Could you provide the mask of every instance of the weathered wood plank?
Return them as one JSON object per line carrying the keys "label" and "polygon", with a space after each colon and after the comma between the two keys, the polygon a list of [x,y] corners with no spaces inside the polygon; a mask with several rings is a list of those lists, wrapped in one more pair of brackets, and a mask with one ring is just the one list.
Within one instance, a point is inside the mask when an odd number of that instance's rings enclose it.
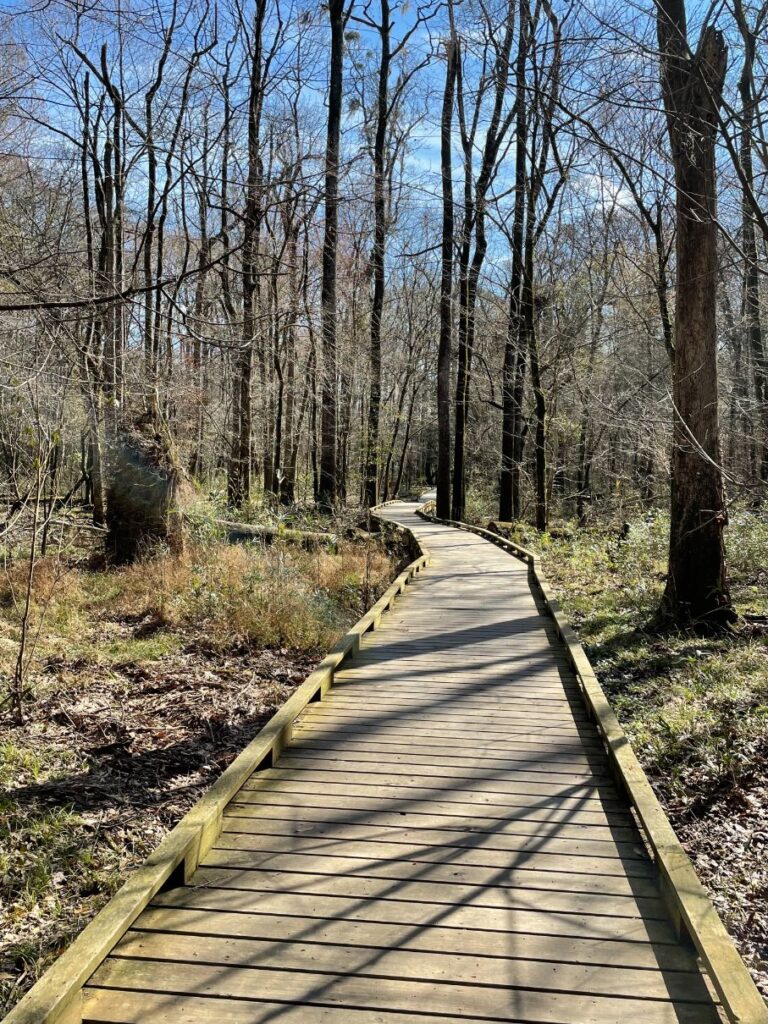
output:
{"label": "weathered wood plank", "polygon": [[417,876],[419,869],[414,866],[434,864],[461,881],[465,872],[467,878],[486,884],[493,880],[509,879],[521,868],[636,878],[654,878],[654,872],[649,862],[637,859],[556,854],[538,850],[522,851],[517,854],[498,855],[495,851],[455,849],[450,852],[425,848],[415,851],[406,844],[399,852],[390,845],[347,841],[343,854],[329,844],[312,841],[303,844],[297,839],[290,844],[276,842],[273,837],[265,838],[261,849],[241,850],[214,846],[203,861],[204,866],[247,869],[260,866],[289,870],[293,868],[304,870],[311,866],[316,870],[333,871],[358,871],[375,874],[379,871],[403,871]]}
{"label": "weathered wood plank", "polygon": [[[345,733],[343,740],[345,750],[374,752],[386,755],[393,753],[406,756],[419,756],[439,759],[439,763],[453,762],[471,757],[481,762],[488,760],[497,761],[498,744],[478,741],[472,743],[469,737],[447,737],[451,742],[440,742],[437,737],[410,740],[399,736],[385,737]],[[505,760],[532,769],[558,772],[585,772],[596,776],[609,774],[604,758],[590,758],[585,750],[577,745],[564,742],[518,743],[512,738],[504,744]],[[297,730],[292,749],[304,751],[336,750],[333,731],[318,735],[306,730]]]}
{"label": "weathered wood plank", "polygon": [[[277,992],[286,1001],[307,1005],[352,1006],[373,1012],[398,1010],[408,1014],[412,1008],[428,1008],[435,1013],[484,1017],[507,1022],[538,1021],[550,1024],[569,1022],[576,1024],[616,1024],[617,1017],[615,997],[576,993],[565,994],[513,988],[511,984],[492,986],[403,980],[377,976],[375,983],[363,976],[263,969],[222,969],[214,965],[125,960],[115,957],[105,962],[94,975],[93,984],[99,987],[170,993],[184,992],[228,998],[260,1000],[273,998]],[[622,999],[621,1016],[648,1024],[708,1024],[717,1021],[714,1007],[703,1004],[628,998]],[[260,1019],[258,1007],[254,1005],[254,1022]]]}
{"label": "weathered wood plank", "polygon": [[[287,939],[293,932],[289,917],[323,918],[327,935],[329,927],[335,924],[336,941],[352,941],[343,926],[345,921],[376,922],[399,926],[380,933],[389,945],[407,944],[419,937],[420,948],[430,948],[430,943],[461,951],[462,933],[475,930],[478,935],[465,937],[476,954],[495,955],[512,941],[496,937],[488,947],[484,938],[490,931],[509,935],[510,910],[529,910],[533,904],[537,911],[602,917],[639,918],[670,923],[660,896],[650,897],[567,891],[520,889],[405,880],[393,885],[390,880],[305,874],[297,878],[281,878],[285,886],[278,892],[271,889],[272,877],[263,875],[253,880],[253,886],[246,890],[182,887],[158,894],[148,909],[138,918],[135,927],[154,928],[154,908],[184,908],[194,915],[231,910],[226,927],[235,927],[239,914],[270,914],[283,921],[280,936]],[[666,944],[682,951],[676,969],[694,970],[695,961],[691,954],[678,946],[670,929]],[[625,948],[614,942],[600,955],[612,962],[624,963]],[[641,966],[658,966],[659,950],[639,959]],[[451,928],[450,945],[447,938],[429,934],[436,928]],[[202,930],[212,927],[210,917],[202,916]],[[578,944],[579,956],[592,956]],[[627,963],[638,964],[637,951]],[[663,954],[666,967],[670,951],[664,948]],[[607,935],[599,940],[601,950],[608,939]],[[413,932],[413,923],[426,930]],[[545,939],[555,938],[555,929]]]}
{"label": "weathered wood plank", "polygon": [[575,824],[568,822],[550,823],[548,827],[541,821],[447,817],[428,813],[378,812],[359,808],[352,811],[319,807],[310,802],[295,805],[231,804],[223,820],[223,831],[258,831],[262,822],[265,834],[273,832],[289,823],[294,831],[299,829],[309,834],[317,834],[316,825],[337,835],[351,836],[351,830],[355,830],[358,838],[407,832],[415,838],[429,841],[431,833],[440,832],[442,841],[466,838],[473,842],[483,842],[493,846],[498,841],[506,843],[509,836],[532,837],[548,835],[562,842],[585,841],[592,843],[623,843],[637,846],[642,841],[633,828]]}
{"label": "weathered wood plank", "polygon": [[457,978],[471,978],[473,985],[498,987],[503,977],[512,988],[537,989],[547,992],[575,992],[619,998],[630,997],[712,1004],[699,972],[676,972],[605,965],[598,971],[591,965],[530,958],[522,947],[516,957],[507,950],[492,956],[476,956],[462,952],[424,951],[416,947],[340,944],[317,941],[309,928],[306,940],[276,943],[268,939],[208,935],[202,932],[186,934],[176,929],[172,914],[154,920],[160,931],[130,931],[114,950],[116,957],[231,967],[330,973],[378,980],[382,975],[406,980],[451,982]]}
{"label": "weathered wood plank", "polygon": [[[262,1022],[278,1022],[282,1024],[371,1024],[370,1010],[333,1006],[316,1006],[260,1001],[208,998],[190,994],[181,995],[92,988],[85,993],[84,1024],[146,1024],[149,1020],[155,1024],[258,1024]],[[423,1014],[415,1011],[408,1016],[408,1024],[487,1024],[486,1019]],[[376,1012],[376,1024],[404,1024],[402,1013]]]}
{"label": "weathered wood plank", "polygon": [[328,856],[362,857],[379,860],[395,858],[412,858],[416,861],[438,860],[442,863],[453,863],[458,860],[464,863],[490,867],[503,867],[510,863],[509,853],[546,853],[558,858],[568,855],[569,863],[576,857],[648,861],[647,855],[639,843],[626,843],[603,840],[576,839],[556,835],[524,836],[497,836],[493,842],[484,834],[465,837],[463,843],[460,836],[431,836],[431,842],[426,842],[415,832],[406,837],[377,835],[375,839],[355,839],[350,836],[334,837],[296,833],[285,836],[274,829],[264,830],[259,834],[247,830],[237,831],[229,827],[217,838],[215,849],[278,853],[307,853]]}
{"label": "weathered wood plank", "polygon": [[[460,806],[453,815],[435,808],[430,801],[404,808],[400,801],[365,800],[359,797],[347,797],[343,806],[333,806],[339,797],[323,798],[322,789],[313,794],[283,792],[280,798],[275,792],[259,791],[254,802],[234,801],[230,804],[224,818],[225,827],[229,817],[254,819],[285,820],[308,823],[315,821],[372,828],[391,826],[476,833],[534,835],[551,832],[563,838],[620,839],[625,841],[640,842],[640,838],[630,818],[625,818],[621,825],[606,817],[601,821],[575,821],[567,815],[550,816],[513,813],[502,806],[494,817],[470,804]],[[458,813],[466,809],[475,810],[474,814]]]}
{"label": "weathered wood plank", "polygon": [[368,770],[363,774],[356,770],[344,769],[340,762],[338,768],[329,768],[316,762],[290,768],[282,759],[279,768],[262,772],[259,777],[289,780],[312,779],[316,782],[361,784],[364,778],[369,786],[385,791],[390,787],[411,786],[416,789],[446,790],[451,792],[475,795],[492,794],[509,800],[511,804],[524,802],[537,806],[581,807],[588,809],[594,806],[616,809],[626,809],[615,791],[607,786],[602,789],[588,786],[558,786],[520,779],[519,775],[513,779],[504,773],[480,773],[468,776],[455,773],[436,774],[425,772],[376,772]]}
{"label": "weathered wood plank", "polygon": [[248,889],[263,888],[265,876],[286,886],[309,874],[331,878],[342,876],[355,879],[384,880],[397,884],[410,880],[437,882],[455,885],[551,891],[567,891],[575,893],[595,892],[608,894],[657,896],[659,892],[656,878],[613,874],[553,869],[549,864],[537,865],[526,861],[525,865],[506,872],[451,864],[394,860],[375,863],[350,859],[344,862],[325,857],[299,859],[275,855],[262,865],[253,863],[247,868],[227,864],[202,865],[195,876],[195,883],[204,886]]}

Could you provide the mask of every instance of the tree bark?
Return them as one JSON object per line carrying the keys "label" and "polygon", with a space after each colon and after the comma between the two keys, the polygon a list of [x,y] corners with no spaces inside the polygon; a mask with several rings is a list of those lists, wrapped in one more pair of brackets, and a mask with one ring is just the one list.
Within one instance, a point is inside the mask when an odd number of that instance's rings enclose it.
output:
{"label": "tree bark", "polygon": [[344,0],[329,0],[328,9],[331,28],[331,45],[327,135],[325,169],[325,228],[322,261],[322,284],[321,293],[323,356],[320,458],[318,493],[318,503],[326,510],[332,509],[336,502],[338,485],[337,472],[337,301],[336,290],[338,235],[338,188],[341,114],[343,87],[343,59],[345,15]]}
{"label": "tree bark", "polygon": [[515,71],[516,109],[515,192],[511,239],[512,257],[508,320],[504,354],[502,385],[502,441],[499,508],[499,518],[504,523],[520,516],[519,475],[519,454],[516,442],[516,428],[522,423],[521,394],[516,396],[516,382],[520,369],[520,360],[525,358],[520,349],[520,311],[523,274],[523,250],[525,229],[527,144],[528,128],[525,73],[528,47],[528,14],[526,0],[521,0],[519,35]]}
{"label": "tree bark", "polygon": [[522,315],[524,336],[527,341],[530,363],[532,388],[534,396],[535,428],[535,523],[537,529],[543,531],[547,529],[548,523],[546,437],[546,401],[541,376],[538,342],[536,330],[535,302],[533,287],[533,252],[534,246],[531,227],[534,214],[529,210],[523,289]]}
{"label": "tree bark", "polygon": [[[486,212],[488,191],[497,172],[500,149],[511,125],[515,111],[503,115],[509,77],[511,52],[513,43],[516,4],[508,3],[502,35],[501,26],[494,26],[502,40],[497,48],[492,77],[494,81],[494,105],[486,134],[477,182],[473,184],[473,147],[482,95],[478,94],[476,113],[471,132],[467,134],[464,130],[462,98],[459,94],[459,107],[465,156],[465,213],[461,255],[459,337],[456,397],[452,517],[456,521],[463,519],[466,501],[466,436],[475,343],[476,305],[480,275],[487,251]],[[474,251],[470,260],[471,236],[474,229]],[[521,28],[521,38],[527,29]],[[526,16],[521,11],[521,22]]]}
{"label": "tree bark", "polygon": [[739,91],[742,105],[741,121],[740,159],[747,187],[742,194],[742,245],[744,256],[743,298],[757,409],[757,446],[759,454],[759,473],[762,482],[768,482],[768,367],[762,326],[757,245],[754,215],[748,197],[747,188],[754,193],[753,140],[756,100],[754,88],[754,66],[756,50],[756,35],[748,24],[741,0],[735,0],[734,9],[744,45],[744,61],[739,82]]}
{"label": "tree bark", "polygon": [[254,343],[257,329],[256,300],[259,285],[258,268],[259,237],[262,217],[260,192],[262,172],[260,144],[260,129],[263,100],[263,32],[267,0],[256,0],[248,107],[248,169],[242,243],[242,334],[234,357],[232,403],[231,444],[228,477],[228,499],[231,506],[239,507],[250,501],[251,489],[252,413],[251,394]]}
{"label": "tree bark", "polygon": [[725,74],[727,53],[722,34],[709,25],[703,30],[696,53],[689,51],[684,0],[660,0],[657,21],[663,95],[675,175],[676,194],[677,254],[673,389],[674,415],[671,473],[671,523],[668,576],[659,618],[676,624],[728,622],[735,620],[727,581],[723,532],[727,519],[720,459],[716,314],[717,270],[716,182],[715,149],[718,111]]}
{"label": "tree bark", "polygon": [[371,262],[374,282],[371,314],[369,371],[370,375],[366,451],[364,502],[369,508],[377,503],[382,360],[381,355],[381,330],[386,284],[385,271],[387,221],[386,182],[386,147],[389,107],[389,79],[391,56],[391,17],[389,0],[380,0],[381,18],[379,29],[381,52],[378,78],[376,130],[374,144],[374,242]]}
{"label": "tree bark", "polygon": [[451,146],[453,109],[459,53],[457,40],[452,36],[447,49],[447,62],[441,121],[442,231],[442,260],[440,294],[440,329],[437,372],[438,455],[436,512],[440,518],[449,518],[451,494],[450,444],[451,440],[450,405],[450,380],[452,337],[452,302],[454,223]]}

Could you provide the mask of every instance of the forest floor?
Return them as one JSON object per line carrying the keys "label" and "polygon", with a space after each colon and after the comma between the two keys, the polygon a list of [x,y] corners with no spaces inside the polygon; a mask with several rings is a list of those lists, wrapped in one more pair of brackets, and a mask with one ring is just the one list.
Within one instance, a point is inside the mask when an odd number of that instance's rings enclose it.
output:
{"label": "forest floor", "polygon": [[[128,568],[110,569],[73,551],[44,558],[35,568],[33,587],[34,652],[26,681],[25,723],[17,726],[6,704],[0,713],[0,1011],[1,1017],[118,888],[126,873],[144,858],[302,681],[323,654],[387,587],[403,554],[375,541],[341,541],[331,550],[306,551],[290,544],[232,546],[211,539],[193,543],[182,557],[161,554]],[[5,691],[18,651],[20,610],[26,567],[13,561],[0,569],[0,680]]]}
{"label": "forest floor", "polygon": [[764,995],[768,998],[768,521],[764,515],[734,511],[726,536],[733,599],[743,621],[736,632],[706,639],[689,633],[653,634],[645,629],[658,605],[664,585],[669,524],[665,516],[652,514],[630,521],[627,539],[619,539],[619,531],[563,528],[544,535],[523,528],[512,538],[537,550],[566,615],[578,632],[592,663],[676,831]]}

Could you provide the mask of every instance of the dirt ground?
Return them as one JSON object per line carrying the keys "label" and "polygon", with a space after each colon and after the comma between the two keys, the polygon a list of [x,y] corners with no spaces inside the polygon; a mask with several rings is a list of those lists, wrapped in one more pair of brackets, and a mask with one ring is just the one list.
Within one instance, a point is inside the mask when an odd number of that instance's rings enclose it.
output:
{"label": "dirt ground", "polygon": [[[111,666],[100,678],[76,662],[53,660],[45,667],[51,678],[50,694],[37,703],[33,719],[22,728],[0,721],[0,744],[14,748],[15,784],[0,799],[0,837],[7,852],[2,857],[3,900],[0,904],[0,981],[2,988],[0,1011],[6,1010],[106,901],[129,869],[141,862],[301,682],[317,659],[285,650],[253,651],[242,647],[213,653],[199,640],[176,653],[149,664]],[[126,623],[124,629],[141,630],[142,623]]]}

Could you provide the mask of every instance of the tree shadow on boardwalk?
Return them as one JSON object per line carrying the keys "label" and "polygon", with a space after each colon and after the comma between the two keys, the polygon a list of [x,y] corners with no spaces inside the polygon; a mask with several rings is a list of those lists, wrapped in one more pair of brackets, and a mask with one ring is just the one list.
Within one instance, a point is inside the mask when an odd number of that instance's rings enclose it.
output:
{"label": "tree shadow on boardwalk", "polygon": [[[431,1013],[450,1015],[470,991],[495,1019],[522,1020],[539,997],[526,979],[536,963],[550,982],[547,997],[553,1005],[578,997],[569,990],[576,969],[584,991],[592,994],[621,973],[613,964],[638,961],[633,996],[656,985],[656,997],[641,996],[651,1021],[662,1003],[659,992],[685,993],[685,1005],[705,1020],[709,997],[691,959],[680,951],[657,896],[652,868],[607,776],[584,768],[582,778],[572,780],[572,741],[548,740],[551,768],[544,769],[537,749],[503,766],[474,756],[472,767],[448,772],[445,760],[430,755],[402,778],[417,798],[404,798],[386,764],[379,778],[375,763],[356,765],[361,778],[349,788],[370,787],[377,809],[334,807],[333,792],[320,796],[316,779],[351,774],[338,768],[339,761],[317,758],[312,767],[289,767],[297,755],[307,761],[303,726],[275,768],[264,770],[230,805],[224,832],[197,875],[197,886],[169,891],[155,901],[179,916],[184,933],[212,935],[205,923],[214,907],[249,919],[250,939],[220,923],[213,932],[220,940],[234,940],[240,963],[216,962],[197,985],[187,974],[184,992],[259,1002],[258,1021],[281,1021],[295,1012],[299,988],[301,1005],[353,1008],[361,993],[347,979],[367,980],[371,995],[392,978],[394,951],[434,960],[436,935],[452,952],[455,977],[430,980]],[[465,711],[473,699],[509,687],[507,672],[449,696],[422,694],[410,706],[366,711],[366,726],[390,729],[427,721],[431,712]],[[475,817],[424,830],[441,833],[438,841],[419,843],[419,827],[408,827],[408,840],[400,843],[390,824],[378,826],[375,815],[428,814],[444,792],[459,811],[482,793],[496,799],[481,829]],[[304,899],[309,907],[275,938],[270,936],[276,894]],[[316,819],[328,813],[323,836],[315,836],[302,808],[290,804],[302,787],[319,798]],[[589,841],[592,854],[581,854],[573,834],[595,830],[589,817],[606,819],[605,838]],[[327,725],[323,741],[342,758],[350,738],[348,728]],[[362,924],[389,933],[397,922],[397,938],[384,944],[356,939]],[[402,958],[395,967],[415,1000],[427,982],[409,974]],[[275,832],[267,834],[247,830],[257,805]],[[490,931],[497,933],[492,955],[472,951],[472,943]],[[508,848],[499,838],[516,840],[515,824],[534,823],[535,833],[521,833],[517,849]],[[258,803],[260,792],[286,794],[284,807]],[[337,904],[334,914],[313,919],[310,903]],[[339,966],[331,971],[321,953],[339,947]],[[491,971],[495,981],[474,983],[479,964]],[[135,937],[131,937],[118,958],[136,956]],[[321,704],[305,716],[306,727],[323,714]],[[590,903],[614,906],[611,914],[590,911]],[[567,950],[570,973],[557,957],[556,950]],[[532,767],[525,784],[516,784],[517,773],[525,770]],[[417,905],[418,920],[409,923],[404,913]],[[275,991],[276,969],[289,991]],[[332,926],[341,921],[350,938],[341,938]],[[540,794],[529,777],[541,775]],[[382,1009],[376,997],[365,1012]],[[137,934],[153,930],[138,921]],[[290,824],[307,827],[299,836]],[[604,842],[606,855],[593,853]]]}
{"label": "tree shadow on boardwalk", "polygon": [[[252,777],[229,805],[221,833],[190,885],[161,893],[92,981],[95,987],[157,991],[157,1020],[225,1019],[229,1021],[348,1024],[480,1021],[687,1021],[698,1024],[718,1018],[692,955],[679,945],[659,896],[655,872],[629,811],[611,782],[606,758],[542,613],[531,601],[525,570],[482,571],[487,549],[470,552],[470,542],[445,532],[439,554],[461,547],[472,563],[466,574],[435,566],[413,586],[435,623],[416,616],[394,637],[374,632],[325,700],[307,709],[280,760]],[[515,610],[462,624],[461,608],[494,608],[494,579],[502,587],[522,581],[526,590],[510,600]],[[457,577],[470,574],[475,585],[470,592]],[[173,947],[180,935],[191,945]]]}

